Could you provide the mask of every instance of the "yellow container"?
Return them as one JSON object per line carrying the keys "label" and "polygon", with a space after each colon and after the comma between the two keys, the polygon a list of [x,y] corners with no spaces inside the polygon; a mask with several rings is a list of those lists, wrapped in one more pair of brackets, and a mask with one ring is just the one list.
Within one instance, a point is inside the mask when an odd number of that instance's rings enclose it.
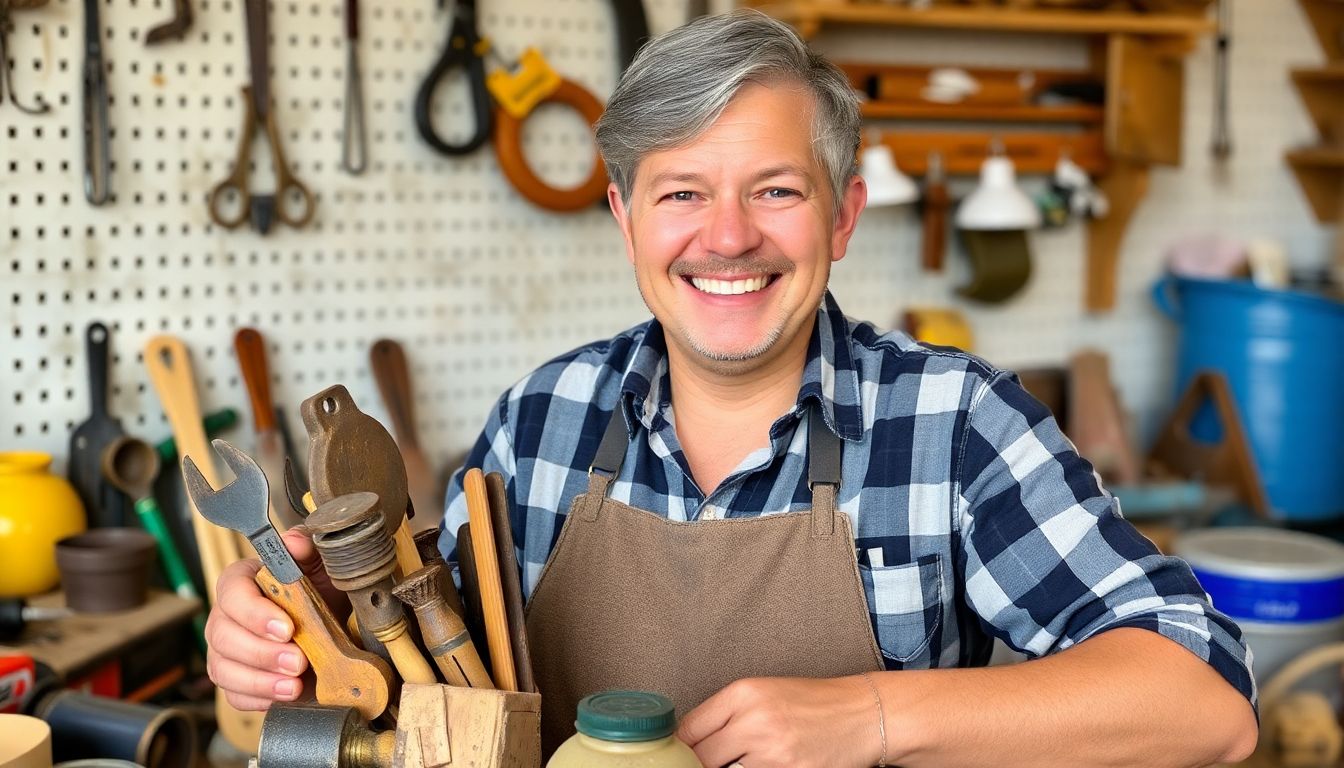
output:
{"label": "yellow container", "polygon": [[60,539],[86,530],[85,510],[73,488],[65,479],[49,473],[52,458],[49,454],[33,452],[0,452],[0,565],[0,598],[27,597],[49,591],[57,586],[59,578],[55,555],[55,543]]}
{"label": "yellow container", "polygon": [[669,700],[658,694],[634,691],[608,691],[586,697],[579,702],[576,725],[579,732],[563,743],[548,762],[546,768],[702,768],[692,749],[672,735],[676,727],[674,708]]}

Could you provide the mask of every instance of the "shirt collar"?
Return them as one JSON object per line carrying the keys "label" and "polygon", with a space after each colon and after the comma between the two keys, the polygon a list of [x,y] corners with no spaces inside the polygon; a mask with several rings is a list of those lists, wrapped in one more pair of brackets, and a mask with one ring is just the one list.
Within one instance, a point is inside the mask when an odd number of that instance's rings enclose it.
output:
{"label": "shirt collar", "polygon": [[[805,411],[811,400],[820,405],[825,424],[841,439],[859,441],[863,434],[859,374],[851,346],[852,340],[849,322],[828,289],[818,310],[814,330],[809,344],[803,378],[793,411],[772,426],[772,435]],[[646,323],[646,331],[624,374],[621,400],[629,426],[639,422],[652,431],[661,426],[662,415],[670,404],[670,383],[665,335],[661,324],[655,319]]]}

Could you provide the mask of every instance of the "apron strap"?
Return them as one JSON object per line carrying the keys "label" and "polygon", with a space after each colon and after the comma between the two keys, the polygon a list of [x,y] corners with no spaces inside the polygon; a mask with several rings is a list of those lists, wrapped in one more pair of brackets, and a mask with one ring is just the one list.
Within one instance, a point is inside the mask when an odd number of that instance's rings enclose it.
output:
{"label": "apron strap", "polygon": [[[807,417],[808,439],[808,482],[813,495],[812,513],[814,537],[829,537],[834,533],[837,508],[836,502],[842,467],[842,441],[826,426],[817,410],[810,410]],[[589,471],[589,484],[581,515],[587,521],[596,521],[601,504],[622,466],[629,441],[629,434],[618,404],[607,425]]]}
{"label": "apron strap", "polygon": [[825,424],[818,409],[812,409],[808,415],[808,482],[813,494],[812,513],[813,537],[826,538],[834,533],[837,508],[836,502],[841,475],[843,445],[840,440]]}
{"label": "apron strap", "polygon": [[621,405],[619,400],[611,415],[589,470],[589,484],[584,500],[585,506],[580,512],[583,519],[590,522],[596,520],[602,502],[605,498],[610,486],[620,471],[629,442],[629,437],[624,418],[620,412]]}

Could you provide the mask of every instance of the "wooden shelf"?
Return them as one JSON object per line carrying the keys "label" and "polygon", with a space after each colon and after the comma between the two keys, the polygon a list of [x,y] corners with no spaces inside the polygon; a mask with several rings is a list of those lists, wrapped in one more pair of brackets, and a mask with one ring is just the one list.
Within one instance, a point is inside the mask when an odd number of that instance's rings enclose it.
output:
{"label": "wooden shelf", "polygon": [[1338,0],[1298,0],[1328,60],[1336,61],[1344,60],[1344,4]]}
{"label": "wooden shelf", "polygon": [[861,113],[864,118],[875,119],[898,119],[923,120],[1052,123],[1101,123],[1104,119],[1104,111],[1101,107],[1075,105],[1052,107],[975,105],[914,103],[866,102],[861,105]]}
{"label": "wooden shelf", "polygon": [[770,15],[795,26],[805,38],[814,36],[825,24],[854,24],[1074,35],[1094,35],[1131,34],[1143,36],[1195,37],[1211,32],[1215,27],[1212,20],[1202,15],[1165,13],[1147,13],[1006,8],[980,6],[966,7],[934,7],[923,9],[877,3],[852,3],[833,0],[797,0],[777,3],[766,1],[753,4]]}
{"label": "wooden shelf", "polygon": [[1096,175],[1104,174],[1111,165],[1103,149],[1103,138],[1100,131],[1077,133],[1005,133],[1001,134],[946,132],[935,133],[894,131],[881,134],[881,143],[890,148],[897,166],[908,175],[921,176],[926,174],[930,154],[936,152],[941,156],[944,172],[950,175],[976,176],[996,139],[1019,174],[1052,174],[1060,158],[1066,155],[1087,172]]}
{"label": "wooden shelf", "polygon": [[1318,221],[1323,223],[1340,222],[1344,205],[1344,146],[1315,146],[1289,151],[1285,157],[1296,175]]}
{"label": "wooden shelf", "polygon": [[1296,68],[1291,71],[1292,80],[1303,102],[1312,118],[1319,135],[1327,143],[1344,143],[1344,60],[1323,67],[1309,68]]}

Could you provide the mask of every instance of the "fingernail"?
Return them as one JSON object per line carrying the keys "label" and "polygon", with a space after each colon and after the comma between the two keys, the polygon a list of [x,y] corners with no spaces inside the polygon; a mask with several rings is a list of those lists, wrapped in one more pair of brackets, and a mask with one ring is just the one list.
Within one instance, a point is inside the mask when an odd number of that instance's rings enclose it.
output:
{"label": "fingernail", "polygon": [[286,698],[292,698],[296,692],[296,681],[291,679],[283,679],[276,682],[273,688],[275,695]]}
{"label": "fingernail", "polygon": [[285,622],[273,619],[268,622],[266,626],[266,630],[269,638],[279,642],[287,642],[289,639],[289,628]]}
{"label": "fingernail", "polygon": [[300,660],[297,654],[290,652],[282,652],[278,658],[278,664],[280,671],[292,675],[297,675],[301,673]]}

